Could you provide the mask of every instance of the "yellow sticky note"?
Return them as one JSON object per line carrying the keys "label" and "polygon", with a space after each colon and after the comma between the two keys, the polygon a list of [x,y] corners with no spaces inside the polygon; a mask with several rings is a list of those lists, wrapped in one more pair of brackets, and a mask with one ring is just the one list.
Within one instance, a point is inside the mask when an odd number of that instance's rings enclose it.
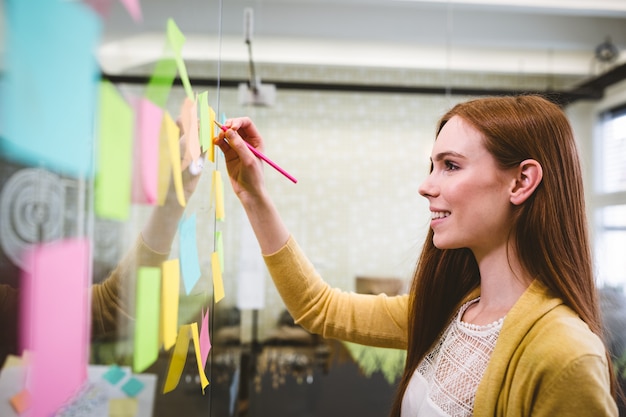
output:
{"label": "yellow sticky note", "polygon": [[188,76],[185,64],[182,58],[182,47],[185,41],[185,37],[176,24],[173,19],[169,18],[167,24],[167,36],[169,44],[175,55],[176,62],[178,67],[178,71],[188,98],[192,100],[194,96]]}
{"label": "yellow sticky note", "polygon": [[187,356],[189,344],[190,325],[187,324],[180,327],[175,345],[171,356],[163,392],[164,394],[176,389],[183,371]]}
{"label": "yellow sticky note", "polygon": [[217,127],[215,124],[216,114],[212,107],[209,106],[208,111],[209,115],[209,119],[208,123],[210,127],[210,143],[206,149],[207,157],[211,162],[215,162],[215,146],[213,142],[215,136],[215,130]]}
{"label": "yellow sticky note", "polygon": [[161,272],[159,268],[153,267],[140,267],[137,274],[136,293],[136,305],[133,358],[133,370],[138,373],[143,371],[153,363],[155,362],[158,356],[159,344],[159,326],[161,291]]}
{"label": "yellow sticky note", "polygon": [[217,252],[213,252],[211,260],[212,268],[213,281],[214,293],[214,299],[215,303],[219,302],[220,300],[224,298],[224,289],[221,270],[219,255]]}
{"label": "yellow sticky note", "polygon": [[184,207],[186,204],[183,187],[181,163],[180,158],[179,135],[180,131],[178,127],[167,111],[163,117],[163,127],[168,143],[173,179],[178,200],[180,205]]}
{"label": "yellow sticky note", "polygon": [[221,172],[216,169],[213,173],[213,183],[212,188],[214,192],[215,198],[215,215],[217,220],[223,221],[225,217],[224,204],[224,188],[221,176]]}
{"label": "yellow sticky note", "polygon": [[137,416],[138,406],[137,398],[127,397],[125,398],[113,398],[109,399],[109,417],[133,417]]}
{"label": "yellow sticky note", "polygon": [[159,137],[159,152],[158,175],[158,189],[157,204],[161,206],[165,203],[165,200],[171,183],[172,163],[169,150],[169,146],[167,132],[165,128],[165,123],[162,119]]}
{"label": "yellow sticky note", "polygon": [[204,394],[205,388],[210,384],[206,376],[202,363],[203,363],[201,355],[201,352],[199,340],[199,333],[197,323],[193,322],[190,326],[191,326],[191,333],[193,341],[198,370],[199,375],[203,394]]}
{"label": "yellow sticky note", "polygon": [[169,350],[175,343],[178,324],[179,298],[180,278],[180,263],[178,258],[165,261],[162,265],[162,288],[161,297],[162,301],[161,318],[161,342],[165,350]]}

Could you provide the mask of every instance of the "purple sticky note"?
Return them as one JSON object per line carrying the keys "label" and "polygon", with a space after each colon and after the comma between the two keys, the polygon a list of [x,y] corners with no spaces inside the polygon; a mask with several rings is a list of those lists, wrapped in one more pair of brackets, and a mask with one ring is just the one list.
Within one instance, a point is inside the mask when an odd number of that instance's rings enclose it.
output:
{"label": "purple sticky note", "polygon": [[20,324],[22,347],[29,351],[27,386],[33,400],[30,411],[32,416],[50,416],[77,392],[87,378],[89,326],[90,311],[88,307],[89,299],[90,268],[89,243],[88,239],[69,239],[35,246],[25,254],[25,270],[22,275],[21,300],[21,317]]}

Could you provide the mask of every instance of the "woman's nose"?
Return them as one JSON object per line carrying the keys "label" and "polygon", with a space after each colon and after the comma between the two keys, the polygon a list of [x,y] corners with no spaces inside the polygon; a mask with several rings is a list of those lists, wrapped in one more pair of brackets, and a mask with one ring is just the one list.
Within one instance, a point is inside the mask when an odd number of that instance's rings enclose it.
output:
{"label": "woman's nose", "polygon": [[427,198],[430,197],[436,196],[438,192],[438,188],[434,183],[432,178],[432,174],[429,174],[429,175],[420,185],[418,189],[419,194],[422,196]]}

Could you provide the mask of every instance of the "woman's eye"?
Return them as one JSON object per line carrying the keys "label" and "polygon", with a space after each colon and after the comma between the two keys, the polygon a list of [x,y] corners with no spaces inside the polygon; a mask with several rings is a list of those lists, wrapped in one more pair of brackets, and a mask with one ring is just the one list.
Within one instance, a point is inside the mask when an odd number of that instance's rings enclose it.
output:
{"label": "woman's eye", "polygon": [[445,161],[444,161],[446,169],[447,170],[454,170],[458,169],[458,166],[452,162],[447,160]]}

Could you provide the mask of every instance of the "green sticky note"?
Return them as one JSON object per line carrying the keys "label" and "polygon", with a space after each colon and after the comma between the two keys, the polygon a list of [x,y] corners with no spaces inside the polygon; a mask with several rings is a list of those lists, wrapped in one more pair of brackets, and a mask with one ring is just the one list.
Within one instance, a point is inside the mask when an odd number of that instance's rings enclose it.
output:
{"label": "green sticky note", "polygon": [[161,287],[161,269],[157,267],[140,267],[137,274],[136,293],[136,306],[134,340],[133,370],[137,373],[141,372],[155,362],[158,356],[159,340],[160,301]]}
{"label": "green sticky note", "polygon": [[194,95],[190,83],[185,64],[182,58],[182,47],[185,41],[185,37],[179,29],[174,20],[170,18],[167,23],[167,34],[168,42],[174,53],[174,54],[178,68],[178,72],[184,87],[187,96],[190,100],[194,100]]}
{"label": "green sticky note", "polygon": [[177,72],[177,64],[174,58],[163,58],[157,62],[154,69],[145,91],[145,97],[153,103],[162,108],[165,108],[170,91]]}
{"label": "green sticky note", "polygon": [[206,151],[212,144],[212,135],[213,127],[211,123],[209,115],[208,96],[208,92],[204,91],[198,95],[198,102],[199,124],[199,134],[200,144],[203,151]]}
{"label": "green sticky note", "polygon": [[113,84],[104,80],[100,85],[100,113],[98,118],[96,164],[95,193],[95,212],[98,217],[110,219],[125,220],[128,216],[131,197],[131,184],[133,140],[134,134],[134,114],[131,107],[121,96]]}

